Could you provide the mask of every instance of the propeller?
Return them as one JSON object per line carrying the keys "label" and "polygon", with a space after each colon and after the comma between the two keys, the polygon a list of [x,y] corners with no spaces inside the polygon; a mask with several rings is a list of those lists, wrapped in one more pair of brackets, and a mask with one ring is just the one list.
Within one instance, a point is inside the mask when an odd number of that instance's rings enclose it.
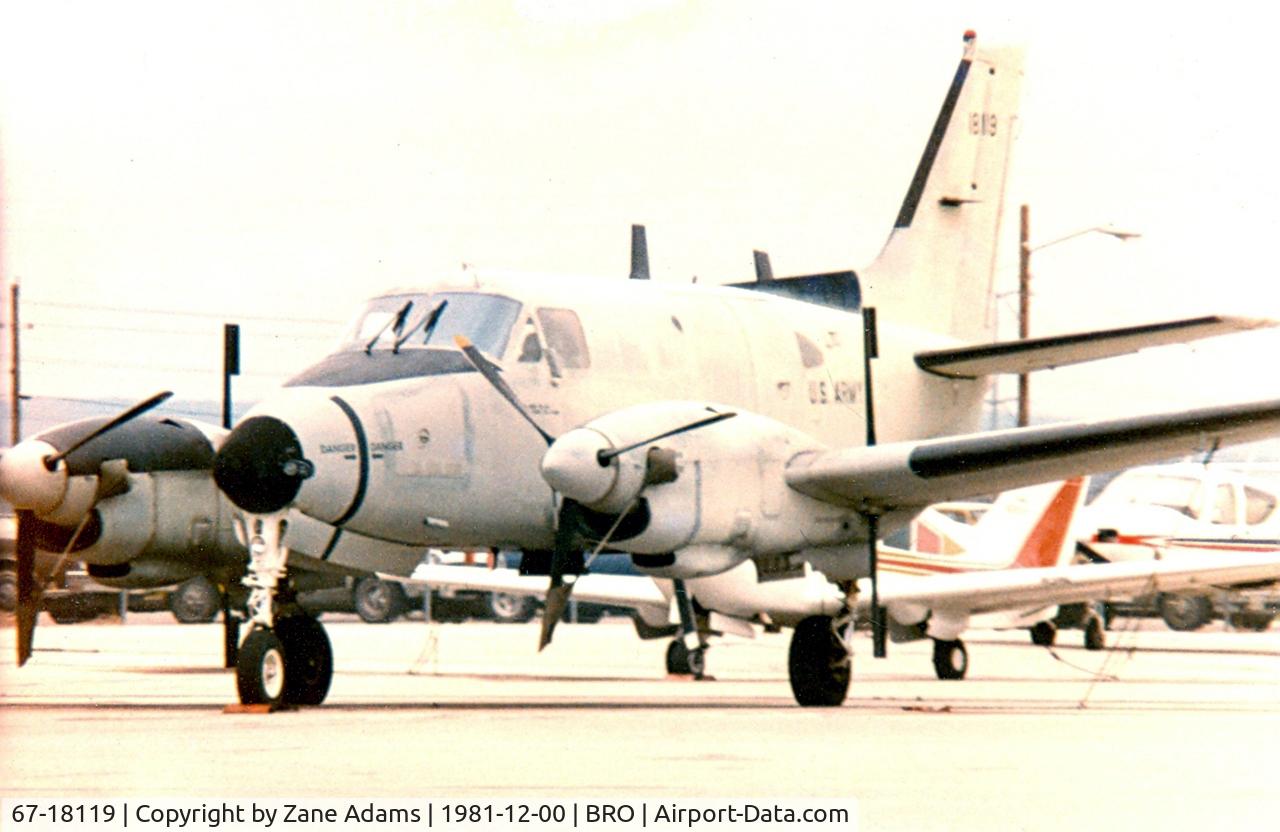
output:
{"label": "propeller", "polygon": [[[568,603],[575,582],[564,580],[575,560],[581,561],[587,527],[587,509],[564,488],[579,485],[581,480],[570,468],[581,459],[570,450],[565,467],[549,471],[544,459],[543,474],[549,485],[561,495],[561,501],[549,570],[550,583],[545,603],[539,651],[550,643],[556,624]],[[545,441],[550,452],[558,440],[538,424],[522,401],[501,376],[501,370],[464,337],[459,335],[453,339],[469,362],[538,433]],[[594,460],[600,469],[608,469],[617,457],[663,439],[713,424],[735,416],[734,412],[713,412],[711,415],[619,448],[594,449]],[[641,488],[673,481],[676,477],[674,454],[663,449],[651,448],[647,455]],[[624,519],[639,501],[638,492],[619,512],[610,528],[597,544],[592,557],[605,548]]]}
{"label": "propeller", "polygon": [[[20,667],[31,657],[35,625],[43,593],[43,580],[37,580],[36,567],[37,513],[29,507],[18,507],[15,549],[17,572],[17,660]],[[172,396],[172,391],[162,391],[129,408],[77,440],[63,450],[43,457],[40,462],[48,473],[57,472],[59,464],[73,453],[98,438],[154,408]],[[127,467],[107,460],[101,467],[94,502],[127,490]],[[73,548],[92,516],[92,512],[86,512],[69,541],[55,571]],[[11,472],[17,481],[6,486],[6,494],[12,498],[17,495],[7,493],[28,482],[21,473],[22,460],[17,460]],[[33,466],[36,460],[28,458]]]}
{"label": "propeller", "polygon": [[68,448],[58,453],[45,458],[44,463],[47,470],[55,471],[58,463],[93,440],[113,430],[161,404],[173,395],[173,391],[162,391],[124,411],[74,443]]}

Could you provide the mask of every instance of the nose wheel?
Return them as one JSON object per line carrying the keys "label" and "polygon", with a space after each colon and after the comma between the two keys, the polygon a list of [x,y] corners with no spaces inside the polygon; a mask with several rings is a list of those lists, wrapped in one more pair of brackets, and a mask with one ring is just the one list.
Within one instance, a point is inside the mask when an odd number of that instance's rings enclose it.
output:
{"label": "nose wheel", "polygon": [[237,687],[241,704],[292,705],[320,705],[326,696],[332,679],[333,663],[331,646],[323,626],[308,614],[299,613],[278,617],[274,628],[254,627],[240,647],[237,665]]}

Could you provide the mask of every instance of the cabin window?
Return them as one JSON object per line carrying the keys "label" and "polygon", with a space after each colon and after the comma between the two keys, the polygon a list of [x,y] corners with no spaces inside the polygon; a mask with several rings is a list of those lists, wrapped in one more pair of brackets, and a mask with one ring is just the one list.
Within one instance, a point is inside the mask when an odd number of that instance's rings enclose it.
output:
{"label": "cabin window", "polygon": [[554,352],[558,365],[564,368],[583,369],[590,367],[590,358],[584,332],[577,314],[570,309],[554,308],[540,308],[537,313],[548,348]]}
{"label": "cabin window", "polygon": [[1231,485],[1223,484],[1216,487],[1214,494],[1214,500],[1211,521],[1216,524],[1234,524],[1236,520],[1236,501],[1234,491]]}
{"label": "cabin window", "polygon": [[1272,495],[1249,486],[1245,486],[1245,523],[1251,525],[1260,524],[1268,519],[1277,507],[1277,499]]}
{"label": "cabin window", "polygon": [[802,363],[805,368],[814,368],[822,366],[824,362],[824,356],[820,349],[807,337],[797,332],[795,335],[798,345]]}

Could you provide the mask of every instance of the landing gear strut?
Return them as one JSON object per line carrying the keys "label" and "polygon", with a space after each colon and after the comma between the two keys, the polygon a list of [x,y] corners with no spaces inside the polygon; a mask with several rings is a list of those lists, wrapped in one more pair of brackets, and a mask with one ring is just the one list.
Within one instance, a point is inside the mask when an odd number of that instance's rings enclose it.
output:
{"label": "landing gear strut", "polygon": [[670,643],[666,656],[667,672],[673,675],[691,675],[696,679],[703,679],[705,674],[705,656],[707,645],[701,632],[698,628],[693,604],[682,579],[675,579],[674,584],[674,593],[680,620],[680,634]]}
{"label": "landing gear strut", "polygon": [[846,698],[851,677],[852,655],[846,640],[848,632],[852,629],[851,617],[812,616],[802,620],[796,628],[791,641],[788,662],[790,683],[797,703],[807,707],[832,707],[841,705]]}
{"label": "landing gear strut", "polygon": [[236,664],[238,693],[242,704],[292,705],[320,705],[327,694],[332,679],[333,665],[331,645],[321,623],[292,604],[282,605],[278,613],[280,582],[286,578],[288,551],[280,542],[287,524],[282,515],[251,517],[249,570],[244,582],[251,589],[248,605],[251,630],[239,648]]}

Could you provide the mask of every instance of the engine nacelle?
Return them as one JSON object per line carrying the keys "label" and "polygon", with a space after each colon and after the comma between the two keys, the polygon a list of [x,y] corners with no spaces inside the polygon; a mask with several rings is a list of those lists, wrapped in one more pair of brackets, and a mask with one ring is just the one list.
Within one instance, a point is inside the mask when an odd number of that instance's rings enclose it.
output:
{"label": "engine nacelle", "polygon": [[144,559],[169,560],[182,565],[182,570],[207,571],[243,554],[243,548],[236,542],[231,522],[232,506],[218,491],[207,471],[163,471],[149,474],[129,474],[128,491],[100,501],[94,510],[97,517],[96,536],[87,547],[74,546],[74,554],[91,566],[110,567]]}
{"label": "engine nacelle", "polygon": [[848,541],[861,529],[855,513],[800,494],[787,486],[783,469],[797,453],[822,449],[822,445],[806,434],[770,418],[739,410],[735,417],[642,445],[601,463],[599,455],[732,409],[698,402],[662,402],[639,405],[610,413],[560,437],[547,452],[542,472],[554,489],[593,510],[607,514],[638,513],[646,522],[610,539],[609,547],[640,555],[636,563],[652,573],[672,577],[697,577],[724,572],[754,555],[786,553]]}

